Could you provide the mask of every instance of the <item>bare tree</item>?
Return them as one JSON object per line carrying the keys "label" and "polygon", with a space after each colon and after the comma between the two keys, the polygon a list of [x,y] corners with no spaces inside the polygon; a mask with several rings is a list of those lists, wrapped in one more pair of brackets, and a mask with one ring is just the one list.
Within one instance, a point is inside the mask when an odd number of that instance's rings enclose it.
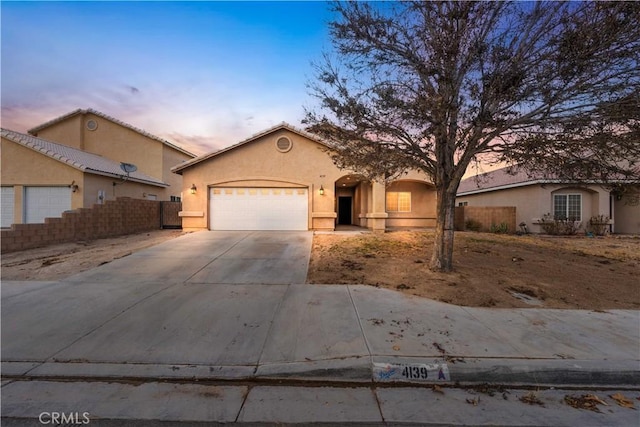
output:
{"label": "bare tree", "polygon": [[317,77],[309,84],[311,92],[321,101],[321,107],[305,112],[309,129],[334,142],[334,160],[339,167],[361,170],[373,179],[395,178],[411,168],[423,171],[433,180],[437,193],[437,223],[431,269],[442,271],[452,271],[455,197],[461,179],[472,162],[481,160],[518,164],[529,169],[585,179],[637,178],[640,155],[638,120],[640,97],[640,3],[626,2],[438,2],[413,1],[386,3],[340,2],[332,5],[337,18],[329,24],[334,48],[316,67]]}

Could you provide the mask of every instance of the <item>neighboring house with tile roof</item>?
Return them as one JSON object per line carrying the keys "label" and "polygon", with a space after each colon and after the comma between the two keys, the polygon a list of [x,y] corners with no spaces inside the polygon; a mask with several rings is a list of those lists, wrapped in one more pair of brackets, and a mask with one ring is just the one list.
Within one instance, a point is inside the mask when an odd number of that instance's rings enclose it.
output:
{"label": "neighboring house with tile roof", "polygon": [[571,218],[581,222],[583,226],[593,217],[601,215],[611,218],[611,231],[618,233],[640,234],[640,204],[638,200],[640,189],[633,185],[621,183],[614,188],[596,183],[583,184],[545,177],[535,174],[529,174],[525,171],[507,167],[468,178],[461,182],[457,194],[456,202],[458,206],[482,206],[486,207],[509,206],[516,206],[516,224],[525,223],[529,231],[542,232],[537,222],[546,214],[561,218]]}
{"label": "neighboring house with tile roof", "polygon": [[105,157],[119,163],[124,162],[136,165],[139,171],[168,184],[167,188],[156,195],[158,200],[169,200],[180,196],[180,190],[182,186],[182,178],[170,171],[172,167],[195,157],[195,155],[161,138],[93,109],[78,109],[28,130],[29,134]]}
{"label": "neighboring house with tile roof", "polygon": [[434,187],[424,174],[413,172],[387,185],[365,179],[358,171],[341,170],[333,162],[329,152],[331,145],[318,136],[285,123],[281,123],[221,150],[204,155],[175,166],[172,170],[184,177],[184,183],[181,215],[183,228],[194,230],[333,230],[338,225],[355,225],[379,231],[394,227],[435,227],[436,207],[436,195]]}
{"label": "neighboring house with tile roof", "polygon": [[100,204],[118,197],[147,198],[146,195],[160,194],[168,189],[169,185],[162,180],[137,170],[128,174],[121,168],[121,163],[102,156],[40,138],[6,129],[1,129],[1,150],[2,192],[1,211],[2,227],[7,227],[14,223],[42,223],[46,217],[58,217],[65,211]]}

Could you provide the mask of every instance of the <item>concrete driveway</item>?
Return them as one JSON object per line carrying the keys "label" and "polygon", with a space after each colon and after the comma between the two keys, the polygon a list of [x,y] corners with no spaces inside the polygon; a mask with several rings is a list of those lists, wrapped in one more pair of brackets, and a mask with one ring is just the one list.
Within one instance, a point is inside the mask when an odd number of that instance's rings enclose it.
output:
{"label": "concrete driveway", "polygon": [[305,284],[311,248],[312,232],[295,231],[211,231],[193,233],[171,240],[72,277],[66,281],[81,283],[144,283],[161,281],[165,283],[251,284]]}

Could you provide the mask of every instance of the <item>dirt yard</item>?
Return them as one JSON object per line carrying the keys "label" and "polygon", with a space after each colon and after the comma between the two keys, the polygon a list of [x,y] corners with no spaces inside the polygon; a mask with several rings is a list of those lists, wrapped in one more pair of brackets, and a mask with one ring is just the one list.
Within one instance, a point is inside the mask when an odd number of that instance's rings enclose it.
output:
{"label": "dirt yard", "polygon": [[521,236],[466,232],[456,232],[454,258],[455,272],[447,274],[430,272],[428,265],[432,251],[433,233],[400,231],[381,234],[315,234],[307,282],[318,284],[363,284],[391,289],[404,293],[464,306],[507,308],[524,307],[565,308],[600,310],[613,309],[640,309],[640,236],[613,236],[590,238],[582,236],[556,237],[531,235]]}
{"label": "dirt yard", "polygon": [[[384,233],[315,234],[307,282],[319,284],[363,284],[391,289],[404,293],[464,306],[571,308],[601,310],[618,308],[640,309],[640,236],[610,236],[601,238],[497,235],[487,233],[457,232],[455,243],[455,272],[449,274],[435,273],[428,269],[433,237],[431,232],[399,231]],[[58,280],[131,254],[136,251],[182,235],[180,230],[160,230],[151,232],[108,239],[63,244],[1,255],[2,280]]]}
{"label": "dirt yard", "polygon": [[42,248],[31,249],[12,253],[2,254],[1,261],[1,276],[3,280],[22,280],[33,281],[59,280],[81,272],[129,255],[136,251],[155,245],[183,234],[182,230],[159,230],[150,232],[105,239],[53,245]]}

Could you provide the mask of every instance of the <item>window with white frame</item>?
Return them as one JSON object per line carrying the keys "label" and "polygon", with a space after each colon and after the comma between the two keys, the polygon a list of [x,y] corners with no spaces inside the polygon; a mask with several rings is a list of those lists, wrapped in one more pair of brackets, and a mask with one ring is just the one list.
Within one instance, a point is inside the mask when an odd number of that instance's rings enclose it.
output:
{"label": "window with white frame", "polygon": [[386,192],[386,208],[387,212],[411,212],[411,192]]}
{"label": "window with white frame", "polygon": [[582,198],[581,194],[555,194],[553,200],[554,218],[562,220],[581,221],[582,219]]}

